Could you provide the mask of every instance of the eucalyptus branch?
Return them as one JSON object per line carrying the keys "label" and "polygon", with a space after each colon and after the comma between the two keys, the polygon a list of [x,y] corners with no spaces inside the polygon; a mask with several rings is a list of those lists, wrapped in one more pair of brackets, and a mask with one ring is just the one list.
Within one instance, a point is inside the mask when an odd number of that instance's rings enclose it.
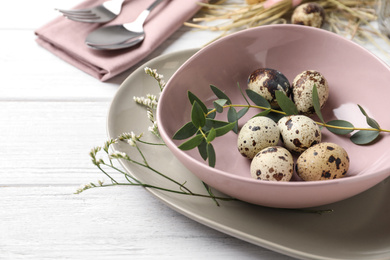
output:
{"label": "eucalyptus branch", "polygon": [[[188,97],[192,106],[191,113],[191,121],[182,126],[171,138],[178,140],[186,140],[177,147],[182,150],[190,150],[197,147],[200,154],[204,160],[208,160],[209,166],[214,167],[216,162],[216,157],[212,142],[216,137],[224,135],[230,131],[238,132],[238,121],[242,117],[251,109],[257,109],[262,111],[254,116],[268,116],[277,121],[284,116],[297,115],[299,112],[294,102],[281,91],[275,91],[275,98],[281,110],[272,108],[269,102],[261,95],[249,89],[243,92],[239,86],[240,92],[247,104],[233,104],[228,96],[223,91],[212,85],[210,85],[211,90],[213,91],[217,98],[213,103],[214,108],[208,108],[194,93],[188,92]],[[381,132],[385,132],[390,133],[390,130],[384,129],[372,118],[368,115],[362,107],[358,105],[359,109],[365,117],[367,124],[372,128],[356,127],[351,123],[345,120],[333,120],[325,122],[323,118],[316,85],[314,85],[312,91],[312,99],[314,110],[320,121],[314,121],[319,125],[324,127],[334,134],[343,135],[351,134],[350,139],[353,143],[360,145],[368,144],[376,140]],[[221,113],[227,109],[227,121],[214,120],[217,113]],[[248,100],[252,100],[251,104]]]}
{"label": "eucalyptus branch", "polygon": [[[338,129],[342,130],[359,131],[359,130],[364,131],[369,131],[386,132],[390,132],[390,130],[386,129],[378,128],[372,128],[352,127],[346,127],[333,125],[317,121],[315,121],[315,123],[321,126],[328,128]],[[255,105],[235,104],[231,104],[229,105],[225,105],[221,107],[224,108],[235,108],[239,107],[244,108],[252,108],[264,110],[269,110],[269,112],[277,113],[283,115],[289,115],[285,112],[280,110],[274,109],[268,109],[270,108]],[[217,111],[215,108],[210,110],[205,115],[206,117],[211,114],[216,112]],[[207,136],[207,135],[202,132],[202,136],[203,134],[206,140]]]}

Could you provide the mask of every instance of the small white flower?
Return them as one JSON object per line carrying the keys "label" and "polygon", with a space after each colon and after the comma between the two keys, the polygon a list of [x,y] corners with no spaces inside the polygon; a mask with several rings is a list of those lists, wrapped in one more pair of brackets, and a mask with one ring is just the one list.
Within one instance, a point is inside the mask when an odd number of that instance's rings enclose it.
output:
{"label": "small white flower", "polygon": [[129,145],[135,147],[136,146],[136,142],[132,139],[128,139],[127,141]]}
{"label": "small white flower", "polygon": [[109,155],[111,157],[109,158],[120,159],[129,159],[128,155],[126,153],[122,152],[114,152]]}
{"label": "small white flower", "polygon": [[154,121],[152,126],[150,126],[148,127],[148,131],[155,135],[159,137],[160,135],[158,130],[157,121]]}
{"label": "small white flower", "polygon": [[147,94],[147,96],[145,97],[133,97],[133,100],[137,103],[144,106],[154,109],[156,109],[158,104],[157,97],[155,95]]}

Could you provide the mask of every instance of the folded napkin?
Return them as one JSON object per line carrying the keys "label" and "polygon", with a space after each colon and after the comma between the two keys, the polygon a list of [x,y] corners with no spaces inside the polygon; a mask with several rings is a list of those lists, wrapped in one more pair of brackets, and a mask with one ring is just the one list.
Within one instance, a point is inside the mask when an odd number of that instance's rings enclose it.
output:
{"label": "folded napkin", "polygon": [[[141,44],[136,47],[120,50],[103,51],[99,50],[94,50],[86,46],[84,42],[88,34],[99,27],[104,26],[127,23],[134,21],[137,16],[151,4],[155,0],[127,0],[123,5],[122,12],[116,19],[105,24],[92,24],[72,21],[60,16],[35,31],[37,37],[36,42],[48,50],[69,63],[102,81],[105,81],[128,69],[144,58],[154,50],[186,21],[192,17],[201,7],[196,2],[205,2],[208,0],[166,0],[159,4],[151,13],[147,19],[144,27],[146,34],[145,40]],[[73,8],[86,8],[101,4],[105,0],[87,0]]]}

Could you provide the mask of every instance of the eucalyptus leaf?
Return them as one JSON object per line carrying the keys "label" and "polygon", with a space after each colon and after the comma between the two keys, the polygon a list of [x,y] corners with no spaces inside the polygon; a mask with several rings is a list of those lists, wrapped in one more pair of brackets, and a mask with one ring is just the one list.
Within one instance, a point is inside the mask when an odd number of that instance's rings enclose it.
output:
{"label": "eucalyptus leaf", "polygon": [[350,139],[353,143],[360,145],[368,144],[375,140],[379,135],[379,131],[374,131],[360,130],[351,136]]}
{"label": "eucalyptus leaf", "polygon": [[222,113],[223,111],[223,106],[229,101],[225,99],[217,99],[219,100],[215,100],[213,103],[213,104],[215,108],[218,113]]}
{"label": "eucalyptus leaf", "polygon": [[194,135],[198,130],[198,128],[196,128],[192,122],[188,122],[176,132],[172,138],[175,140],[183,140],[188,138]]}
{"label": "eucalyptus leaf", "polygon": [[299,113],[298,110],[296,106],[290,98],[286,96],[283,92],[279,91],[275,91],[275,96],[278,104],[283,111],[284,112],[288,115],[296,115]]}
{"label": "eucalyptus leaf", "polygon": [[247,105],[251,105],[250,104],[248,100],[241,87],[239,83],[237,83],[239,90],[241,94],[245,101],[246,101]]}
{"label": "eucalyptus leaf", "polygon": [[199,144],[197,148],[198,148],[198,151],[201,156],[203,160],[207,160],[207,144],[205,140],[203,139],[201,143]]}
{"label": "eucalyptus leaf", "polygon": [[205,127],[207,127],[209,129],[213,128],[217,128],[225,126],[231,123],[224,121],[223,121],[212,119],[206,118],[206,122]]}
{"label": "eucalyptus leaf", "polygon": [[275,122],[277,123],[279,120],[285,116],[287,116],[283,114],[277,113],[271,111],[267,113],[266,116],[271,119]]}
{"label": "eucalyptus leaf", "polygon": [[233,107],[229,107],[228,114],[228,121],[231,122],[236,122],[238,119],[238,117],[236,109]]}
{"label": "eucalyptus leaf", "polygon": [[228,114],[228,121],[231,122],[235,122],[235,126],[232,130],[236,133],[238,133],[238,117],[236,109],[233,107],[229,107]]}
{"label": "eucalyptus leaf", "polygon": [[313,85],[312,95],[312,99],[313,105],[315,112],[322,123],[326,123],[325,122],[322,115],[321,111],[321,107],[319,99],[318,92],[316,84]]}
{"label": "eucalyptus leaf", "polygon": [[204,139],[202,135],[200,133],[192,138],[184,142],[178,146],[179,149],[184,150],[190,150],[200,145]]}
{"label": "eucalyptus leaf", "polygon": [[195,127],[200,128],[204,126],[206,122],[206,117],[201,107],[197,101],[194,101],[191,112],[191,118],[192,122]]}
{"label": "eucalyptus leaf", "polygon": [[271,111],[271,109],[266,109],[268,110],[263,110],[263,111],[259,113],[252,117],[264,116],[267,116]]}
{"label": "eucalyptus leaf", "polygon": [[205,114],[209,111],[208,110],[205,104],[194,94],[190,91],[187,92],[187,93],[189,100],[192,106],[195,101],[200,105],[202,109]]}
{"label": "eucalyptus leaf", "polygon": [[328,122],[325,124],[332,126],[350,128],[348,129],[342,129],[334,128],[326,126],[327,129],[331,132],[335,134],[341,135],[345,135],[350,133],[354,131],[354,125],[351,123],[347,121],[343,120],[332,120]]}
{"label": "eucalyptus leaf", "polygon": [[364,109],[359,105],[358,106],[360,110],[366,118],[366,120],[367,124],[373,128],[378,129],[379,131],[380,127],[379,124],[372,118],[368,116],[368,115]]}
{"label": "eucalyptus leaf", "polygon": [[250,89],[246,89],[246,93],[250,100],[252,100],[255,105],[267,108],[271,108],[271,106],[269,102],[262,96],[256,92]]}
{"label": "eucalyptus leaf", "polygon": [[216,137],[217,134],[215,128],[210,128],[212,129],[208,132],[206,140],[208,143],[212,142]]}
{"label": "eucalyptus leaf", "polygon": [[210,87],[214,94],[220,99],[225,99],[227,100],[227,104],[232,104],[232,103],[229,97],[221,90],[215,86],[214,85],[210,85]]}
{"label": "eucalyptus leaf", "polygon": [[207,150],[208,162],[210,167],[215,167],[216,161],[216,156],[214,148],[212,144],[211,143],[207,143]]}
{"label": "eucalyptus leaf", "polygon": [[237,124],[235,123],[237,122],[231,122],[233,123],[228,123],[227,125],[216,128],[215,129],[216,133],[216,137],[218,137],[224,135],[235,128]]}
{"label": "eucalyptus leaf", "polygon": [[239,119],[243,117],[249,110],[249,107],[246,107],[242,109],[237,112],[237,118]]}
{"label": "eucalyptus leaf", "polygon": [[208,114],[206,118],[209,118],[214,119],[216,116],[216,112],[215,111],[210,113],[209,112],[214,109],[208,109]]}

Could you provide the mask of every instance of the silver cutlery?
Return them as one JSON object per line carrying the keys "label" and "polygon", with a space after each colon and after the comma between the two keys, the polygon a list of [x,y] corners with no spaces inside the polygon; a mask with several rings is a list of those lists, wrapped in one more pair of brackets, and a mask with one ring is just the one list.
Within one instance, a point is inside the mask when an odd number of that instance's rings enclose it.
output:
{"label": "silver cutlery", "polygon": [[110,21],[117,17],[121,11],[124,0],[109,0],[100,5],[91,8],[81,9],[70,10],[60,9],[55,9],[60,12],[67,18],[71,20],[79,22],[94,23],[105,23]]}
{"label": "silver cutlery", "polygon": [[102,27],[90,33],[86,38],[85,43],[90,47],[94,49],[104,50],[105,49],[110,50],[127,48],[135,45],[143,41],[145,37],[145,33],[143,27],[144,23],[151,12],[162,0],[156,0],[145,10],[140,13],[140,14],[133,22],[119,25],[115,25]]}

